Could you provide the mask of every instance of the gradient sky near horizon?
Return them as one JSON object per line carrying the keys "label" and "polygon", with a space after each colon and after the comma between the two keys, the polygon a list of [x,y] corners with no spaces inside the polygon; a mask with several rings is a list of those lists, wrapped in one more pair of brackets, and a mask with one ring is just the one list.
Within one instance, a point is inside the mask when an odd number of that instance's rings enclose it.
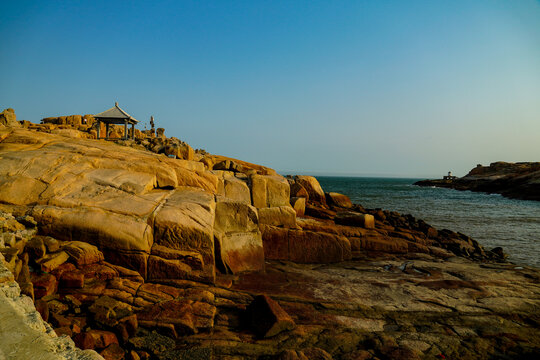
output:
{"label": "gradient sky near horizon", "polygon": [[494,161],[540,161],[540,2],[535,0],[371,1],[28,1],[0,1],[0,109],[14,107],[18,118],[38,122],[42,117],[102,112],[118,101],[121,107],[144,124],[154,115],[157,126],[166,128],[166,135],[180,138],[196,148],[269,166],[283,173],[425,177],[438,177],[450,170],[461,177],[479,162],[486,165]]}

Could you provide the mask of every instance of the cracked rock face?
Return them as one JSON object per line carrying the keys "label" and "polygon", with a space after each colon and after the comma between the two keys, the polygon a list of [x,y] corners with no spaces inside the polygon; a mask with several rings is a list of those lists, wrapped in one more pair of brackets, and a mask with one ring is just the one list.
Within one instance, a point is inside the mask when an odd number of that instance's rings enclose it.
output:
{"label": "cracked rock face", "polygon": [[[417,218],[388,211],[365,209],[341,194],[324,192],[315,178],[303,176],[283,178],[265,167],[206,154],[207,162],[179,160],[116,144],[0,127],[0,252],[5,258],[6,268],[0,266],[0,352],[0,360],[20,351],[42,351],[58,356],[92,359],[96,352],[80,352],[67,337],[55,337],[53,333],[71,336],[79,348],[93,348],[107,359],[366,359],[402,359],[524,357],[539,353],[539,270],[492,261],[503,261],[503,253],[488,252],[470,237],[447,230],[437,230]],[[27,353],[17,358],[40,358],[38,353]],[[35,335],[36,349],[25,347]],[[212,162],[222,169],[206,170]],[[13,323],[15,336],[8,332]],[[29,299],[34,299],[38,314]]]}
{"label": "cracked rock face", "polygon": [[[152,276],[148,271],[147,263],[153,243],[164,244],[174,249],[195,251],[200,253],[208,267],[196,270],[201,273],[194,276],[213,281],[214,246],[213,242],[214,198],[218,183],[217,176],[200,171],[201,166],[191,166],[192,162],[175,160],[144,151],[119,146],[111,143],[63,137],[37,132],[5,128],[2,133],[0,172],[0,202],[6,207],[31,213],[40,225],[42,233],[63,240],[76,240],[90,243],[99,247],[109,261],[129,267],[140,272],[143,277]],[[189,274],[191,268],[187,263],[184,267]]]}
{"label": "cracked rock face", "polygon": [[[215,238],[219,238],[221,259],[233,273],[263,269],[263,249],[256,208],[252,207],[247,176],[242,180],[226,172],[214,172],[206,170],[202,162],[172,159],[161,155],[108,142],[66,137],[22,129],[4,128],[0,132],[0,203],[7,211],[30,214],[39,224],[41,234],[60,240],[85,242],[97,246],[107,261],[137,271],[145,279],[175,278],[211,282],[215,280]],[[261,194],[269,204],[288,205],[289,194],[287,180],[277,175],[252,175],[261,179]],[[190,257],[164,258],[152,250],[154,245],[195,253]],[[235,207],[251,212],[253,220],[245,223],[243,213],[235,217],[230,210]],[[59,257],[46,266],[51,270],[63,261]],[[257,261],[249,261],[253,254],[258,254]],[[199,257],[199,262],[189,261]]]}

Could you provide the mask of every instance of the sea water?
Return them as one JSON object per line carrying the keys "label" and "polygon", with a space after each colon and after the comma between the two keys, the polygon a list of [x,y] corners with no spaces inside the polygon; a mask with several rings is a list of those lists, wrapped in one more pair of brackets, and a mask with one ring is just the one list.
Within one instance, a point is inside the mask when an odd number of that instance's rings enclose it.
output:
{"label": "sea water", "polygon": [[410,214],[425,221],[438,229],[447,229],[465,234],[476,240],[488,250],[500,246],[509,254],[509,260],[518,264],[540,267],[540,201],[507,199],[497,194],[490,194],[431,187],[421,187],[413,185],[418,179],[392,178],[338,177],[316,176],[325,192],[338,192],[348,195],[354,203],[358,203],[367,208],[379,208],[396,211],[402,214]]}

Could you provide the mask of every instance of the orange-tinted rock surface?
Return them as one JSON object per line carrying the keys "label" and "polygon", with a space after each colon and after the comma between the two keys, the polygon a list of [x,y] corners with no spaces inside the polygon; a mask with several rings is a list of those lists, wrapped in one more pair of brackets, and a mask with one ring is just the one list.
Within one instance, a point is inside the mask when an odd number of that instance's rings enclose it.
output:
{"label": "orange-tinted rock surface", "polygon": [[[25,128],[0,127],[0,251],[11,279],[17,279],[25,293],[35,296],[36,306],[58,334],[70,335],[80,347],[96,349],[107,359],[300,359],[469,358],[526,357],[538,354],[539,270],[505,263],[502,249],[487,250],[466,235],[436,228],[411,216],[352,204],[345,194],[325,193],[316,179],[308,176],[283,177],[265,167],[198,151],[193,153],[177,139],[140,133],[141,139],[116,143],[86,139],[72,133],[91,134],[92,117],[58,117],[39,125],[24,123]],[[110,135],[123,136],[114,127]]]}

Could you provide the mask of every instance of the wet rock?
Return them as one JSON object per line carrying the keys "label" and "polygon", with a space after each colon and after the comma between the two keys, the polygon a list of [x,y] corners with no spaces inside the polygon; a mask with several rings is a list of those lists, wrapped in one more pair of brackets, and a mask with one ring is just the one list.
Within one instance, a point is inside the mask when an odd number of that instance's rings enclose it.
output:
{"label": "wet rock", "polygon": [[278,303],[266,295],[258,295],[246,309],[245,314],[246,321],[248,325],[254,332],[257,336],[265,338],[274,336],[284,331],[292,330],[296,326],[294,321],[292,319],[281,307]]}

